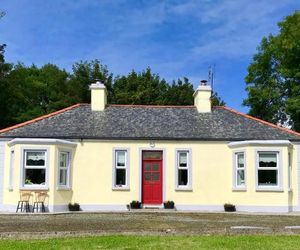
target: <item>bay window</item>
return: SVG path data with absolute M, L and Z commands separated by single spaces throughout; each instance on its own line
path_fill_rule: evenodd
M 246 179 L 245 160 L 245 153 L 243 152 L 238 152 L 234 154 L 234 188 L 239 189 L 245 189 L 246 187 Z
M 46 173 L 47 169 L 46 165 L 47 151 L 45 150 L 24 150 L 23 172 L 23 186 L 26 187 L 42 186 L 46 186 Z
M 64 188 L 69 188 L 70 180 L 69 182 L 70 176 L 71 159 L 71 155 L 70 152 L 66 151 L 60 151 L 59 153 L 58 172 L 58 186 Z
M 256 154 L 258 154 L 257 159 L 258 159 L 257 166 L 257 183 L 258 187 L 278 187 L 279 185 L 279 152 L 260 152 L 260 151 Z

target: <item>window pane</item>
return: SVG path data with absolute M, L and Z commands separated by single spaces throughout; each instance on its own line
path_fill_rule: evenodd
M 151 169 L 151 164 L 150 163 L 146 163 L 145 165 L 145 169 L 146 171 L 150 171 Z
M 126 185 L 126 169 L 116 169 L 116 185 Z
M 272 186 L 277 185 L 277 170 L 258 170 L 258 185 L 274 185 Z
M 188 181 L 188 170 L 186 169 L 179 169 L 178 172 L 178 185 L 187 185 Z
M 68 163 L 68 153 L 64 152 L 61 152 L 60 155 L 60 167 L 67 167 Z
M 126 152 L 127 151 L 117 151 L 116 153 L 117 157 L 116 155 L 117 161 L 117 166 L 125 166 Z
M 187 152 L 180 152 L 179 155 L 179 166 L 182 167 L 187 167 Z
M 34 185 L 32 184 L 44 185 L 45 183 L 45 169 L 27 169 L 29 168 L 25 169 L 25 178 L 24 183 L 27 185 Z
M 61 185 L 67 185 L 67 171 L 66 169 L 62 169 L 60 170 L 59 183 Z
M 259 167 L 277 167 L 277 154 L 271 153 L 259 153 Z
M 144 176 L 144 180 L 147 181 L 151 181 L 151 173 L 145 173 Z
M 237 185 L 241 186 L 239 185 L 244 185 L 245 183 L 245 181 L 244 170 L 238 170 L 237 173 Z
M 162 157 L 162 153 L 158 151 L 145 151 L 147 152 L 143 152 L 143 159 L 161 159 Z
M 152 170 L 154 171 L 158 171 L 159 169 L 159 164 L 158 163 L 154 163 L 152 166 Z
M 244 154 L 237 154 L 237 167 L 240 168 L 244 168 Z
M 160 179 L 160 173 L 159 172 L 156 172 L 152 173 L 152 180 L 155 181 L 159 181 Z
M 26 165 L 29 166 L 45 166 L 45 152 L 41 152 L 36 151 L 38 152 L 26 152 Z

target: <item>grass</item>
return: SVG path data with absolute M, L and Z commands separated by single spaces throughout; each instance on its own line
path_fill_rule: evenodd
M 270 249 L 274 250 L 279 249 L 297 249 L 300 245 L 300 236 L 96 236 L 94 237 L 58 238 L 35 240 L 0 240 L 0 250 L 11 249 L 20 249 L 24 250 L 28 249 L 32 250 L 37 249 L 44 249 L 42 250 L 52 249 L 122 249 L 201 249 Z

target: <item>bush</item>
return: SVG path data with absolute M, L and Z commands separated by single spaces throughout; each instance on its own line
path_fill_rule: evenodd
M 142 203 L 136 200 L 133 200 L 130 204 L 130 208 L 133 209 L 140 209 L 142 204 L 140 204 Z
M 73 203 L 69 203 L 68 205 L 69 211 L 80 211 L 80 205 L 77 203 L 71 204 Z
M 235 205 L 229 203 L 225 203 L 227 204 L 224 204 L 224 208 L 225 212 L 235 212 L 236 210 L 236 209 Z
M 174 209 L 175 205 L 174 201 L 165 201 L 164 204 L 164 208 L 167 209 Z

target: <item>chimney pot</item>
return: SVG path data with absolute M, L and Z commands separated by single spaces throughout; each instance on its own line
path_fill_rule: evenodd
M 201 80 L 200 83 L 201 86 L 206 86 L 207 84 L 207 80 Z

